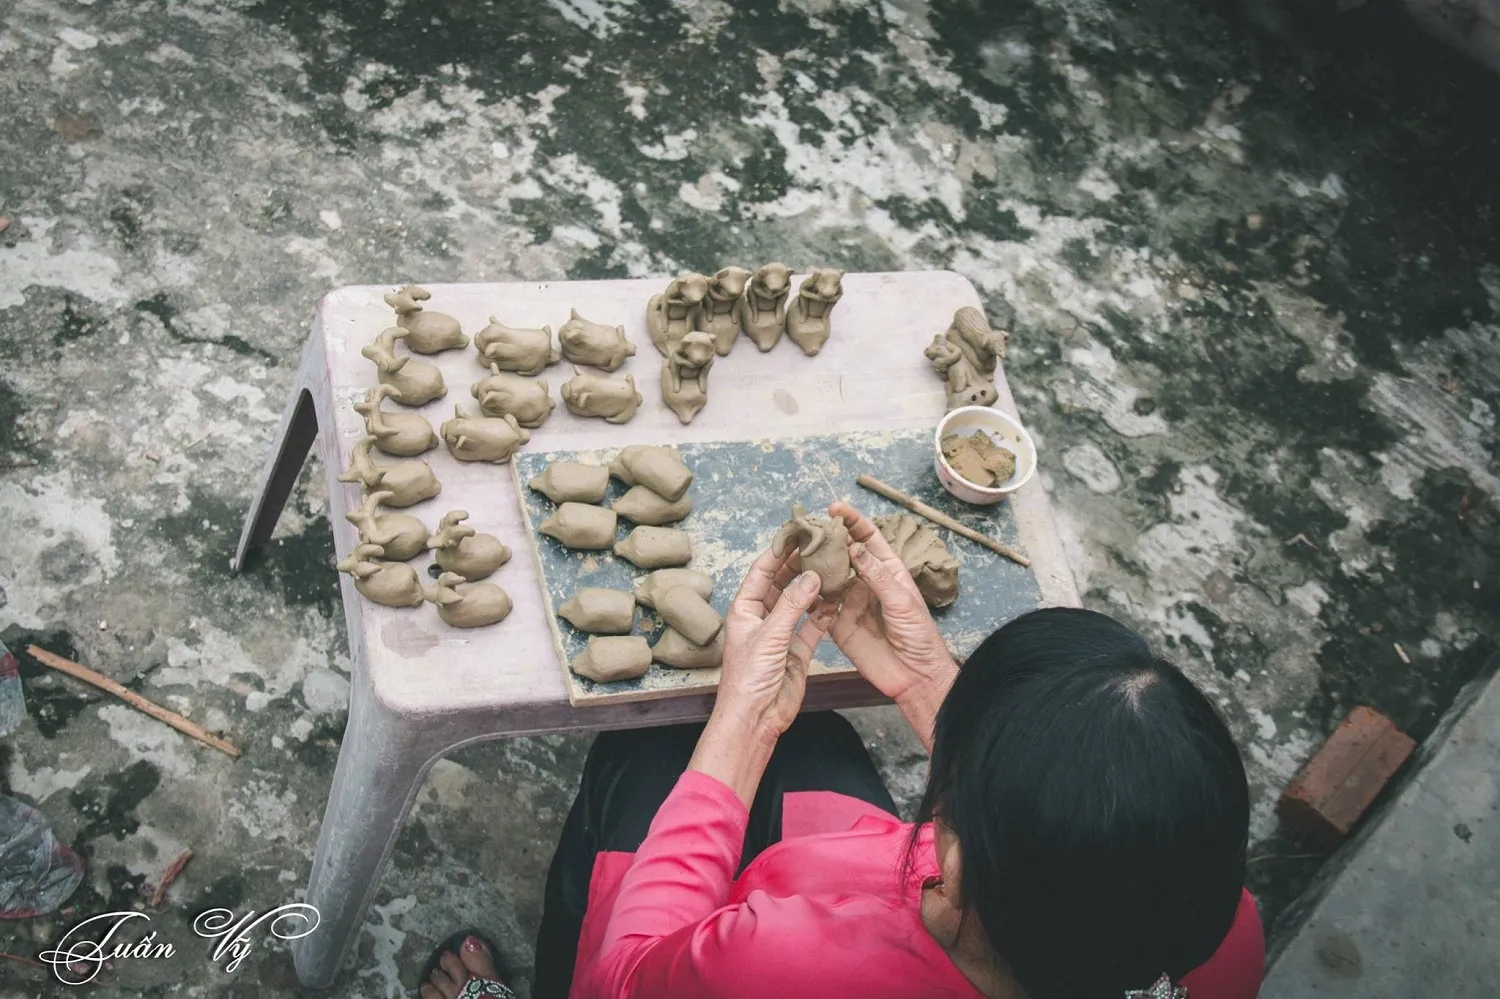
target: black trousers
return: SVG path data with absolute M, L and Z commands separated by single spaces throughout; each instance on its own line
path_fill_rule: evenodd
M 644 838 L 657 811 L 686 768 L 704 726 L 700 724 L 601 733 L 596 738 L 586 760 L 580 786 L 549 869 L 536 951 L 533 999 L 565 999 L 570 988 L 595 857 L 601 851 L 635 852 Z M 782 796 L 789 792 L 826 790 L 854 797 L 896 815 L 895 805 L 857 733 L 847 721 L 832 711 L 800 715 L 779 741 L 751 807 L 740 869 L 782 837 Z

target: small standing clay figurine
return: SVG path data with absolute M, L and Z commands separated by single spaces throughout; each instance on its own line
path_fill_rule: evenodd
M 632 593 L 624 591 L 598 587 L 584 587 L 558 608 L 557 614 L 579 630 L 602 635 L 630 633 L 634 625 L 636 603 Z
M 662 354 L 666 355 L 675 341 L 699 326 L 699 311 L 708 289 L 708 280 L 703 274 L 689 273 L 671 281 L 665 293 L 653 296 L 648 302 L 646 320 L 648 333 L 653 343 Z
M 604 550 L 610 548 L 614 541 L 617 524 L 617 516 L 614 511 L 598 506 L 575 502 L 564 502 L 537 527 L 540 532 L 555 539 L 567 547 L 579 550 Z
M 657 598 L 672 588 L 680 586 L 687 587 L 707 601 L 711 598 L 714 584 L 713 578 L 697 570 L 682 568 L 669 568 L 655 571 L 635 582 L 634 589 L 634 597 L 639 605 L 649 608 L 655 608 Z
M 955 312 L 953 322 L 945 333 L 937 335 L 924 351 L 934 370 L 945 382 L 948 410 L 971 405 L 990 406 L 997 400 L 998 394 L 994 381 L 998 360 L 1003 359 L 1008 333 L 992 330 L 983 312 L 973 307 L 963 307 Z
M 560 352 L 553 342 L 550 326 L 533 329 L 507 327 L 491 315 L 489 324 L 473 337 L 482 364 L 498 366 L 500 370 L 527 376 L 539 375 L 544 368 L 560 359 Z
M 791 303 L 786 315 L 786 333 L 809 357 L 818 354 L 830 335 L 831 312 L 842 296 L 841 280 L 844 271 L 830 268 L 813 269 L 800 286 L 796 297 Z
M 507 415 L 503 418 L 477 417 L 465 415 L 456 405 L 454 418 L 444 422 L 441 428 L 443 438 L 453 456 L 460 461 L 508 462 L 516 451 L 531 439 L 529 432 L 521 427 L 513 415 Z
M 561 394 L 565 405 L 572 414 L 583 417 L 599 417 L 612 424 L 623 424 L 632 418 L 643 400 L 631 375 L 615 376 L 601 376 L 580 372 L 575 367 L 575 376 L 561 386 Z
M 715 336 L 714 348 L 720 356 L 727 356 L 731 351 L 740 333 L 743 313 L 742 300 L 752 272 L 740 267 L 732 266 L 720 269 L 709 279 L 706 294 L 700 307 L 699 320 L 695 328 Z
M 407 507 L 438 495 L 442 488 L 426 461 L 399 462 L 389 465 L 376 465 L 370 453 L 377 440 L 373 435 L 367 435 L 355 444 L 351 452 L 349 468 L 337 477 L 340 482 L 360 482 L 367 491 L 385 490 L 390 496 L 383 504 L 390 507 Z
M 959 592 L 959 560 L 952 555 L 936 532 L 912 515 L 903 513 L 874 519 L 874 525 L 886 539 L 912 576 L 922 597 L 929 607 L 940 608 L 953 604 Z
M 722 628 L 708 646 L 697 646 L 673 628 L 667 626 L 651 649 L 653 660 L 665 666 L 680 669 L 696 669 L 718 667 L 723 663 L 724 635 Z
M 790 268 L 781 263 L 770 263 L 761 267 L 749 282 L 742 304 L 742 328 L 762 353 L 770 351 L 780 339 L 785 328 L 786 304 L 790 289 Z
M 685 494 L 693 479 L 693 474 L 687 467 L 677 447 L 669 445 L 631 445 L 622 449 L 609 466 L 610 474 L 629 486 L 640 484 L 645 486 L 669 502 L 675 502 Z
M 487 582 L 468 583 L 457 573 L 443 572 L 434 584 L 423 589 L 426 599 L 435 604 L 440 618 L 451 626 L 461 628 L 481 627 L 502 621 L 512 610 L 512 602 L 506 591 L 496 584 Z
M 511 559 L 511 551 L 495 536 L 478 532 L 473 528 L 461 523 L 469 517 L 468 511 L 455 510 L 443 515 L 438 532 L 427 540 L 425 547 L 436 550 L 435 561 L 441 570 L 456 574 L 471 582 L 489 576 Z
M 399 457 L 410 457 L 419 455 L 436 446 L 438 439 L 427 420 L 419 414 L 383 411 L 380 407 L 383 400 L 395 394 L 396 390 L 391 385 L 379 385 L 369 390 L 364 401 L 354 404 L 354 409 L 364 417 L 367 434 L 375 437 L 375 447 L 387 454 Z
M 361 354 L 376 364 L 378 381 L 395 389 L 394 400 L 406 405 L 419 406 L 446 395 L 447 389 L 439 369 L 430 363 L 419 360 L 411 355 L 396 355 L 395 340 L 407 334 L 398 327 L 390 327 L 380 333 L 375 341 L 361 349 Z
M 612 502 L 611 507 L 620 515 L 637 524 L 660 526 L 680 521 L 692 511 L 692 500 L 686 493 L 675 502 L 666 500 L 646 486 L 636 485 L 627 490 L 624 494 Z
M 663 360 L 661 371 L 661 389 L 664 402 L 677 416 L 682 424 L 689 424 L 708 402 L 708 376 L 715 358 L 715 338 L 713 334 L 702 332 L 690 332 L 682 337 Z
M 686 565 L 692 558 L 691 538 L 686 532 L 679 529 L 649 526 L 637 526 L 621 541 L 615 543 L 613 547 L 614 554 L 643 569 L 653 569 Z
M 358 528 L 361 542 L 381 545 L 385 558 L 396 561 L 405 561 L 425 550 L 429 531 L 420 519 L 408 514 L 378 514 L 378 507 L 392 494 L 383 490 L 372 493 L 366 497 L 361 508 L 346 513 L 346 519 Z
M 562 357 L 571 363 L 598 367 L 608 372 L 614 372 L 623 364 L 626 357 L 635 355 L 637 349 L 625 336 L 623 325 L 610 326 L 585 320 L 573 309 L 568 320 L 559 330 Z
M 555 407 L 545 380 L 528 378 L 501 371 L 497 364 L 491 363 L 491 375 L 476 382 L 471 387 L 471 394 L 479 401 L 481 412 L 490 417 L 502 418 L 506 415 L 513 415 L 522 427 L 536 428 L 542 425 Z
M 607 467 L 562 460 L 551 462 L 542 473 L 529 481 L 528 487 L 545 495 L 554 503 L 574 502 L 597 504 L 602 502 L 607 492 L 610 475 Z
M 639 636 L 591 637 L 584 652 L 575 657 L 570 664 L 572 671 L 597 682 L 606 683 L 643 676 L 650 667 L 652 654 L 646 638 Z
M 391 607 L 417 607 L 424 601 L 424 589 L 414 568 L 401 562 L 382 561 L 384 552 L 379 544 L 362 543 L 357 545 L 349 557 L 337 563 L 338 570 L 353 577 L 356 590 L 372 602 Z
M 397 326 L 405 331 L 404 339 L 409 349 L 419 354 L 432 354 L 451 349 L 460 349 L 468 345 L 470 339 L 462 333 L 459 322 L 454 317 L 441 313 L 425 311 L 421 303 L 431 299 L 431 294 L 420 286 L 408 285 L 394 293 L 385 294 L 384 299 L 397 313 Z
M 848 529 L 841 519 L 809 518 L 804 507 L 799 503 L 793 506 L 792 517 L 780 529 L 773 540 L 771 552 L 779 558 L 792 543 L 798 548 L 802 571 L 815 571 L 821 579 L 820 595 L 826 600 L 835 601 L 840 600 L 855 577 L 850 562 Z

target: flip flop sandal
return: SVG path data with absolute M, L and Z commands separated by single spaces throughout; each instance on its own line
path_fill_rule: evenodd
M 472 935 L 485 946 L 495 967 L 497 976 L 503 981 L 509 979 L 509 970 L 497 946 L 481 931 L 475 928 L 468 928 L 456 932 L 438 944 L 432 952 L 423 967 L 417 986 L 418 991 L 422 984 L 428 983 L 433 972 L 440 967 L 442 957 L 446 952 L 459 955 L 463 940 Z M 420 999 L 419 992 L 414 992 L 415 999 Z

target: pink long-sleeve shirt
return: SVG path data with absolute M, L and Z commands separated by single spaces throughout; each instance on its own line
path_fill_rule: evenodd
M 937 873 L 930 825 L 921 828 L 912 871 L 902 872 L 912 827 L 861 801 L 829 792 L 788 793 L 783 803 L 783 840 L 762 853 L 736 878 L 749 813 L 731 789 L 712 777 L 689 770 L 666 798 L 637 853 L 600 853 L 595 861 L 571 997 L 756 999 L 781 995 L 815 995 L 823 999 L 934 996 L 982 998 L 924 927 L 920 917 L 920 884 Z M 1255 999 L 1263 971 L 1264 941 L 1254 901 L 1245 892 L 1230 933 L 1213 958 L 1184 979 L 1192 999 Z

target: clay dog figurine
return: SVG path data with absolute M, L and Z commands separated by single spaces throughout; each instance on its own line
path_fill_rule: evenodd
M 769 352 L 780 339 L 785 328 L 786 304 L 790 289 L 790 268 L 781 263 L 770 263 L 761 267 L 749 282 L 742 303 L 741 327 L 761 352 Z
M 424 589 L 414 568 L 401 562 L 382 561 L 383 550 L 379 544 L 361 543 L 356 546 L 350 556 L 338 563 L 338 571 L 352 576 L 356 590 L 372 602 L 391 607 L 417 607 L 425 601 Z
M 426 461 L 407 461 L 386 465 L 376 465 L 370 453 L 377 440 L 368 434 L 355 444 L 351 452 L 349 468 L 337 476 L 339 482 L 359 482 L 368 491 L 384 490 L 390 493 L 390 497 L 382 502 L 388 507 L 407 507 L 438 495 L 441 491 L 441 486 Z
M 501 370 L 527 376 L 539 375 L 544 368 L 560 359 L 560 350 L 553 344 L 551 326 L 544 326 L 538 329 L 510 328 L 493 316 L 489 316 L 489 324 L 474 337 L 481 364 L 497 366 Z
M 599 376 L 582 372 L 575 368 L 575 376 L 561 386 L 561 394 L 565 405 L 570 412 L 580 417 L 599 417 L 613 424 L 623 424 L 634 416 L 643 399 L 636 389 L 633 376 Z
M 796 298 L 791 302 L 786 315 L 786 333 L 809 357 L 818 354 L 830 335 L 831 312 L 842 296 L 842 270 L 824 268 L 813 270 L 800 286 Z
M 559 330 L 562 357 L 573 364 L 598 367 L 608 372 L 615 372 L 624 362 L 625 358 L 636 355 L 636 348 L 625 336 L 623 326 L 612 326 L 595 323 L 582 318 L 573 308 L 569 319 Z
M 434 584 L 424 588 L 424 594 L 427 600 L 435 604 L 440 618 L 451 626 L 461 628 L 481 627 L 503 620 L 512 610 L 512 602 L 506 591 L 496 584 L 487 582 L 467 583 L 457 573 L 443 572 Z
M 441 313 L 424 311 L 422 303 L 430 299 L 432 294 L 420 287 L 410 284 L 396 292 L 385 294 L 384 299 L 397 313 L 397 326 L 405 331 L 404 339 L 409 349 L 419 354 L 432 354 L 451 349 L 460 349 L 468 345 L 470 339 L 462 333 L 459 322 L 454 317 Z
M 839 519 L 809 518 L 801 503 L 793 505 L 792 516 L 780 529 L 773 540 L 771 552 L 778 557 L 784 554 L 790 545 L 797 546 L 802 571 L 815 571 L 821 580 L 820 594 L 826 601 L 839 601 L 855 578 L 849 558 L 849 535 L 846 525 Z
M 515 416 L 521 426 L 534 429 L 542 425 L 555 407 L 548 390 L 548 383 L 541 379 L 532 379 L 501 371 L 497 364 L 491 363 L 491 375 L 476 382 L 471 387 L 471 394 L 479 401 L 481 412 L 487 416 L 502 418 L 507 414 Z
M 395 341 L 406 333 L 398 327 L 390 327 L 380 333 L 374 341 L 361 349 L 361 354 L 375 363 L 379 383 L 390 386 L 396 390 L 392 398 L 405 405 L 420 406 L 445 395 L 447 390 L 439 368 L 409 355 L 396 355 Z
M 369 391 L 363 401 L 355 404 L 353 408 L 364 417 L 367 434 L 375 438 L 375 447 L 387 454 L 399 457 L 410 457 L 418 455 L 436 446 L 437 438 L 427 420 L 419 414 L 383 411 L 380 407 L 383 400 L 397 392 L 391 385 L 378 385 Z
M 395 561 L 406 561 L 426 549 L 428 530 L 421 520 L 409 514 L 390 513 L 379 514 L 379 506 L 392 495 L 387 491 L 381 490 L 367 495 L 360 509 L 348 511 L 344 517 L 358 529 L 361 542 L 381 545 L 385 558 Z
M 743 319 L 743 297 L 752 272 L 740 267 L 731 266 L 720 269 L 709 279 L 706 293 L 699 310 L 699 321 L 695 328 L 713 335 L 715 339 L 714 347 L 719 356 L 727 356 L 731 351 L 740 333 Z
M 513 414 L 500 418 L 466 416 L 459 407 L 455 407 L 455 416 L 442 424 L 441 430 L 444 441 L 455 458 L 462 461 L 508 462 L 516 451 L 531 438 L 529 432 L 521 427 Z
M 690 332 L 681 338 L 662 361 L 661 376 L 661 389 L 664 402 L 675 413 L 682 424 L 689 424 L 708 402 L 708 376 L 715 358 L 715 338 L 713 334 L 702 332 Z
M 984 314 L 975 307 L 963 307 L 955 312 L 953 322 L 945 333 L 937 335 L 924 351 L 935 372 L 944 379 L 948 410 L 970 405 L 990 406 L 997 400 L 998 394 L 994 381 L 998 360 L 1003 359 L 1008 333 L 992 330 Z
M 444 515 L 437 533 L 427 539 L 426 547 L 435 550 L 435 563 L 444 571 L 454 573 L 471 582 L 489 576 L 511 559 L 511 551 L 495 536 L 478 532 L 473 528 L 461 523 L 469 517 L 468 511 L 454 510 Z
M 671 281 L 665 293 L 653 296 L 648 302 L 646 320 L 648 333 L 654 345 L 665 356 L 681 337 L 699 326 L 699 312 L 708 288 L 708 280 L 703 274 L 689 273 Z

